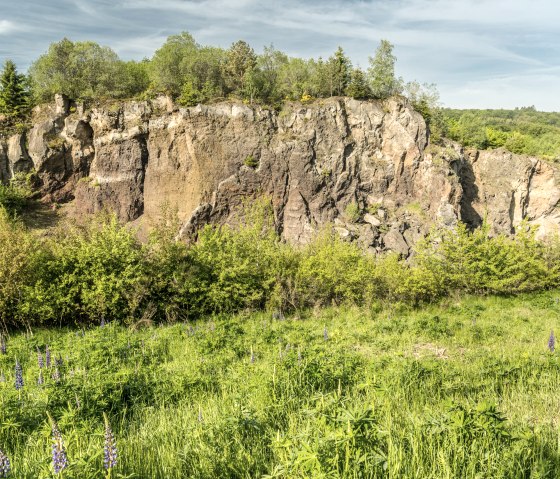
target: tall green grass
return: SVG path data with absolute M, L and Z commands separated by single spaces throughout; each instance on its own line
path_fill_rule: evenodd
M 49 411 L 57 421 L 67 446 L 70 465 L 62 478 L 102 478 L 103 412 L 107 413 L 117 437 L 120 459 L 114 477 L 155 478 L 379 478 L 555 478 L 560 476 L 560 439 L 559 420 L 560 355 L 547 349 L 548 334 L 560 326 L 559 290 L 510 298 L 490 297 L 447 298 L 443 303 L 416 309 L 398 305 L 372 308 L 344 306 L 302 311 L 282 320 L 274 320 L 268 312 L 213 316 L 196 322 L 135 329 L 115 324 L 85 329 L 45 329 L 16 333 L 7 338 L 7 355 L 0 355 L 0 368 L 7 378 L 0 386 L 0 447 L 12 458 L 14 478 L 51 478 Z M 47 370 L 45 386 L 38 386 L 37 347 L 43 352 L 48 344 L 54 358 L 62 357 L 61 382 L 55 382 Z M 23 364 L 25 386 L 20 393 L 13 387 L 15 358 Z

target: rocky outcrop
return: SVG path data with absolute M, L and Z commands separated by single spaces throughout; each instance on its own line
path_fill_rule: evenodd
M 272 202 L 278 232 L 289 242 L 307 242 L 324 224 L 333 224 L 341 237 L 358 242 L 376 251 L 392 250 L 407 256 L 412 245 L 435 223 L 451 226 L 460 220 L 477 227 L 485 216 L 496 232 L 510 232 L 524 218 L 539 225 L 540 235 L 559 230 L 560 177 L 558 168 L 540 160 L 498 151 L 466 152 L 451 142 L 445 148 L 429 145 L 425 120 L 403 100 L 359 101 L 347 98 L 333 98 L 308 104 L 286 104 L 281 112 L 230 102 L 177 109 L 168 99 L 128 102 L 86 108 L 58 97 L 55 103 L 36 109 L 34 125 L 27 137 L 16 135 L 0 143 L 0 180 L 5 181 L 17 171 L 36 170 L 46 201 L 74 201 L 77 214 L 90 214 L 105 208 L 113 209 L 122 220 L 151 225 L 161 216 L 163 207 L 176 209 L 183 224 L 181 234 L 192 237 L 204 223 L 234 223 L 247 199 L 264 198 Z
M 467 153 L 465 163 L 468 170 L 464 176 L 466 185 L 463 203 L 469 207 L 463 214 L 464 221 L 477 227 L 485 217 L 494 232 L 513 233 L 515 227 L 524 219 L 538 226 L 538 236 L 543 236 L 560 232 L 560 169 L 542 160 L 525 156 L 517 155 L 501 150 L 473 151 Z

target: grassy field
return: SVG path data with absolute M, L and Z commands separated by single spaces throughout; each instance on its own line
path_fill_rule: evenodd
M 111 477 L 148 478 L 371 478 L 555 478 L 560 476 L 560 356 L 548 350 L 549 331 L 560 329 L 560 291 L 511 298 L 473 297 L 446 300 L 443 304 L 416 310 L 386 307 L 373 310 L 353 308 L 330 308 L 310 311 L 279 321 L 267 313 L 250 313 L 198 322 L 132 330 L 113 324 L 86 330 L 41 330 L 9 336 L 0 365 L 5 382 L 0 383 L 0 448 L 11 458 L 13 478 L 52 478 L 51 433 L 47 411 L 58 421 L 70 464 L 58 478 L 103 478 L 103 412 L 107 413 L 117 440 L 119 459 Z M 37 347 L 44 354 L 48 344 L 52 365 L 41 369 L 45 384 L 37 385 L 39 370 Z M 22 364 L 24 387 L 18 391 L 14 387 L 15 359 Z

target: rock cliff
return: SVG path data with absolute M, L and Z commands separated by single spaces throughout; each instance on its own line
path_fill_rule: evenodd
M 246 199 L 264 197 L 272 201 L 278 231 L 287 241 L 306 242 L 323 224 L 332 223 L 343 238 L 354 239 L 375 251 L 392 250 L 407 255 L 411 247 L 434 223 L 453 224 L 460 220 L 475 228 L 486 217 L 495 232 L 511 232 L 523 218 L 538 225 L 540 236 L 560 229 L 560 168 L 540 160 L 501 151 L 467 151 L 449 142 L 445 147 L 430 145 L 425 120 L 403 100 L 359 101 L 347 98 L 332 98 L 307 105 L 286 104 L 281 112 L 229 102 L 180 109 L 163 97 L 153 101 L 132 101 L 88 108 L 58 96 L 54 104 L 44 105 L 35 109 L 32 130 L 0 140 L 0 181 L 5 181 L 18 172 L 35 171 L 44 201 L 73 202 L 77 214 L 90 214 L 109 207 L 123 220 L 149 225 L 160 217 L 164 205 L 177 209 L 182 224 L 181 235 L 193 235 L 204 223 L 233 223 Z

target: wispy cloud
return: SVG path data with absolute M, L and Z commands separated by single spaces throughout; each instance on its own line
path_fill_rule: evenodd
M 239 38 L 249 41 L 257 50 L 271 43 L 291 55 L 327 57 L 341 44 L 355 63 L 365 67 L 380 38 L 388 38 L 395 46 L 398 73 L 406 78 L 439 84 L 443 101 L 450 105 L 494 105 L 498 102 L 504 106 L 535 104 L 538 108 L 560 110 L 560 98 L 556 92 L 560 77 L 560 34 L 556 25 L 560 15 L 560 3 L 553 0 L 399 0 L 195 0 L 25 0 L 29 8 L 23 12 L 14 1 L 2 8 L 6 20 L 0 20 L 0 57 L 9 56 L 24 68 L 53 42 L 66 35 L 75 40 L 90 39 L 111 47 L 125 58 L 141 58 L 152 55 L 168 35 L 187 30 L 201 43 L 226 47 Z M 30 35 L 14 28 L 20 24 L 27 24 L 34 33 Z
M 0 35 L 5 35 L 10 34 L 20 29 L 16 24 L 8 20 L 0 20 Z

